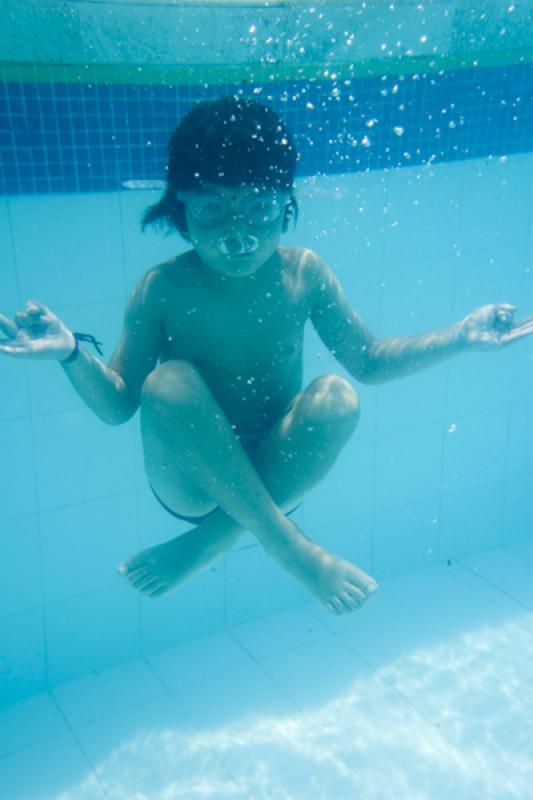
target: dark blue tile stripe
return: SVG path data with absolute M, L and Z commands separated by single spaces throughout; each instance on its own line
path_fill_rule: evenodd
M 262 100 L 277 110 L 287 121 L 295 135 L 300 153 L 299 174 L 336 173 L 423 163 L 450 161 L 533 150 L 533 65 L 525 64 L 418 75 L 376 77 L 344 81 L 296 81 L 249 85 L 200 86 L 114 85 L 0 82 L 0 193 L 80 192 L 118 189 L 124 179 L 164 179 L 168 137 L 184 113 L 196 102 L 236 92 Z

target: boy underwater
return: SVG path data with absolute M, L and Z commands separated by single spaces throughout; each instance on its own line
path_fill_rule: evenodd
M 217 559 L 247 529 L 255 535 L 267 552 L 333 614 L 353 613 L 379 587 L 372 577 L 313 542 L 291 521 L 290 514 L 309 491 L 323 479 L 354 432 L 359 418 L 359 398 L 349 382 L 334 374 L 319 376 L 302 390 L 302 352 L 304 325 L 309 318 L 325 345 L 355 380 L 370 384 L 399 378 L 464 352 L 499 349 L 533 332 L 533 316 L 514 322 L 515 306 L 494 304 L 481 307 L 445 329 L 416 336 L 376 338 L 347 303 L 341 285 L 327 264 L 308 248 L 281 248 L 279 239 L 298 212 L 293 190 L 297 153 L 288 128 L 271 109 L 248 99 L 228 97 L 197 104 L 181 121 L 170 140 L 167 185 L 162 199 L 145 213 L 142 225 L 165 224 L 192 244 L 192 249 L 148 270 L 134 288 L 127 303 L 122 336 L 108 364 L 78 347 L 78 341 L 96 340 L 85 334 L 74 334 L 43 304 L 31 299 L 12 321 L 0 314 L 0 329 L 9 337 L 0 343 L 0 351 L 10 356 L 58 360 L 77 393 L 102 421 L 115 426 L 128 421 L 140 407 L 145 469 L 152 491 L 168 512 L 195 525 L 184 534 L 135 555 L 118 567 L 121 574 L 146 597 L 159 598 Z

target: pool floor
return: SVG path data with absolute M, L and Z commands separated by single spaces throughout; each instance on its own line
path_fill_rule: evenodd
M 533 540 L 487 551 L 381 583 L 380 592 L 357 614 L 339 619 L 310 603 L 162 651 L 62 685 L 0 711 L 0 797 L 11 800 L 163 800 L 202 798 L 252 800 L 353 800 L 424 799 L 508 800 L 528 797 L 533 777 Z

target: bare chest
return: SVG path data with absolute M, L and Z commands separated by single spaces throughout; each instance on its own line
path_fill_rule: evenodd
M 180 291 L 172 291 L 162 304 L 162 321 L 164 333 L 164 348 L 160 360 L 179 358 L 189 360 L 219 379 L 229 379 L 241 375 L 252 376 L 257 380 L 263 376 L 275 374 L 294 363 L 301 355 L 304 326 L 310 312 L 309 300 L 305 292 L 290 280 L 284 279 L 253 293 L 236 297 L 219 292 L 206 291 L 202 286 L 182 286 Z

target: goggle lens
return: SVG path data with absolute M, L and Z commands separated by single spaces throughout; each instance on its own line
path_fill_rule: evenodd
M 190 213 L 199 223 L 208 226 L 212 226 L 222 223 L 231 214 L 236 212 L 232 210 L 232 204 L 221 196 L 213 192 L 195 192 L 190 194 L 179 193 L 178 198 L 187 204 Z M 274 222 L 281 215 L 283 207 L 279 195 L 273 192 L 261 192 L 245 198 L 241 204 L 240 213 L 248 223 L 254 226 L 266 226 Z

